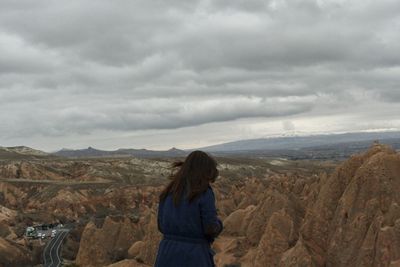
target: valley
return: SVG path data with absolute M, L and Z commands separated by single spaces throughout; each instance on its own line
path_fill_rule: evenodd
M 396 266 L 400 259 L 399 243 L 400 201 L 400 154 L 388 146 L 376 143 L 366 151 L 356 154 L 345 160 L 295 160 L 279 157 L 216 157 L 219 165 L 220 176 L 213 185 L 218 213 L 224 224 L 224 230 L 213 244 L 217 266 Z M 57 246 L 63 266 L 108 267 L 153 266 L 161 235 L 158 231 L 156 222 L 158 195 L 166 183 L 171 172 L 170 165 L 176 158 L 135 158 L 131 157 L 91 158 L 65 158 L 45 155 L 27 155 L 12 158 L 2 157 L 0 164 L 0 266 L 42 266 L 51 256 L 43 256 L 46 246 L 53 239 L 31 239 L 24 236 L 26 227 L 46 223 L 61 223 L 74 226 Z

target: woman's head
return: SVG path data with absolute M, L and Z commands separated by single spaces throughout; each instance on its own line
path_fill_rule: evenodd
M 171 176 L 171 181 L 163 191 L 160 196 L 160 201 L 163 201 L 167 197 L 168 193 L 172 193 L 173 200 L 176 206 L 178 204 L 183 193 L 186 187 L 188 200 L 191 201 L 206 190 L 210 182 L 214 182 L 218 176 L 217 163 L 213 158 L 206 153 L 201 151 L 193 151 L 188 155 L 184 161 L 174 162 L 173 167 L 178 169 Z

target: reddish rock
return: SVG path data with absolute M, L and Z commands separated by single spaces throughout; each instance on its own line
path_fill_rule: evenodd
M 317 201 L 307 213 L 301 232 L 304 242 L 318 266 L 388 266 L 391 262 L 399 259 L 400 255 L 397 246 L 399 237 L 391 228 L 399 217 L 397 205 L 400 201 L 400 155 L 385 146 L 376 145 L 364 154 L 354 156 L 340 166 L 321 188 Z M 390 231 L 394 235 L 387 235 Z
M 145 236 L 143 240 L 144 245 L 141 245 L 141 249 L 139 254 L 134 258 L 139 261 L 152 266 L 154 265 L 158 249 L 159 243 L 161 239 L 161 234 L 158 230 L 157 225 L 157 218 L 155 213 L 150 213 L 146 220 L 146 227 L 144 228 Z
M 77 264 L 88 267 L 93 266 L 103 266 L 125 258 L 126 258 L 128 250 L 131 245 L 136 239 L 135 234 L 138 226 L 127 218 L 117 221 L 107 216 L 103 224 L 99 229 L 93 222 L 89 222 L 84 229 L 81 239 L 79 250 L 76 259 Z
M 223 221 L 224 229 L 224 233 L 234 235 L 245 235 L 246 230 L 254 215 L 253 213 L 256 207 L 254 205 L 250 205 L 245 209 L 239 209 L 233 212 Z
M 150 265 L 146 265 L 142 263 L 140 263 L 135 260 L 132 260 L 127 259 L 120 261 L 110 265 L 105 266 L 108 267 L 150 267 Z
M 19 267 L 30 266 L 33 261 L 32 257 L 31 252 L 24 247 L 20 245 L 0 237 L 0 267 L 10 267 L 8 266 Z

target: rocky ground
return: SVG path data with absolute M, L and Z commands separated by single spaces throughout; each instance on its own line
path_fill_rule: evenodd
M 263 159 L 218 158 L 221 176 L 213 186 L 216 196 L 219 215 L 223 220 L 225 229 L 213 245 L 217 253 L 215 260 L 219 266 L 400 266 L 400 154 L 385 146 L 376 144 L 364 153 L 355 155 L 341 163 L 309 161 L 289 161 L 282 159 Z M 0 177 L 8 178 L 0 182 L 0 266 L 34 266 L 40 264 L 43 245 L 38 241 L 29 241 L 23 238 L 25 226 L 37 223 L 60 221 L 73 223 L 75 227 L 65 240 L 62 253 L 67 266 L 107 266 L 112 267 L 153 266 L 160 237 L 156 223 L 157 197 L 167 180 L 170 160 L 116 159 L 67 160 L 57 159 L 19 159 L 2 160 L 0 164 Z
M 400 266 L 400 210 L 398 204 L 400 200 L 400 155 L 388 147 L 377 145 L 364 154 L 352 156 L 350 159 L 339 165 L 331 176 L 305 177 L 278 177 L 270 180 L 267 187 L 255 192 L 258 202 L 254 207 L 250 206 L 234 211 L 224 220 L 225 228 L 223 237 L 216 244 L 219 249 L 217 260 L 222 264 L 228 261 L 232 263 L 240 263 L 244 266 Z

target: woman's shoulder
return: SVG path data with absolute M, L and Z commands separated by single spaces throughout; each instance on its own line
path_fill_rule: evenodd
M 211 185 L 208 185 L 206 190 L 205 191 L 206 194 L 214 194 L 213 187 L 212 189 Z
M 207 191 L 207 192 L 214 195 L 214 193 L 213 188 L 209 185 L 208 184 Z
M 209 198 L 214 199 L 215 197 L 214 192 L 211 186 L 209 184 L 207 188 L 201 195 L 201 199 L 211 199 Z

